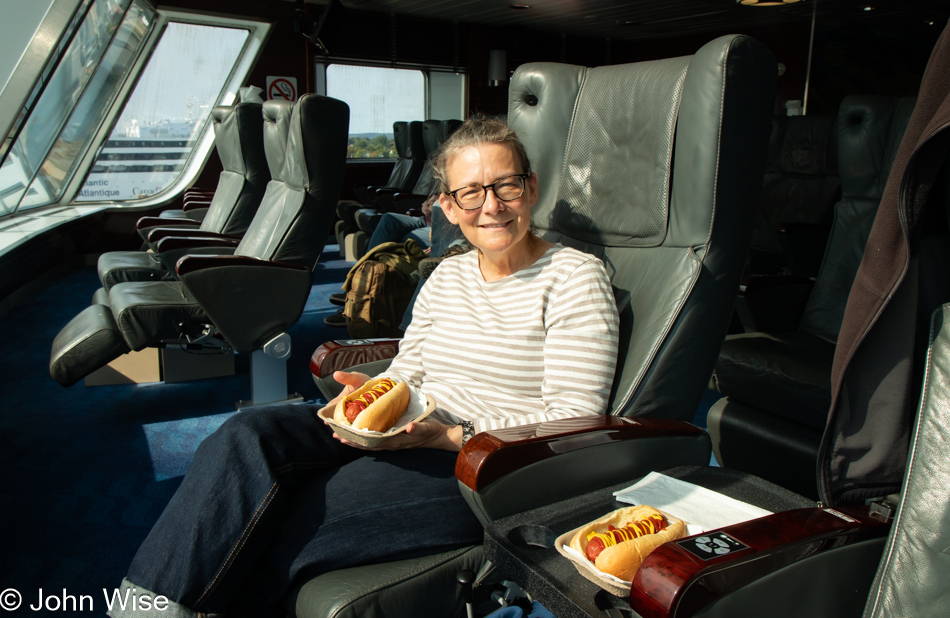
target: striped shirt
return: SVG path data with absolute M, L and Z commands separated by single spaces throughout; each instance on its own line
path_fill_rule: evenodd
M 605 412 L 615 370 L 618 342 L 618 317 L 612 289 L 605 269 L 599 258 L 556 244 L 531 266 L 498 281 L 486 282 L 479 271 L 477 251 L 447 258 L 434 271 L 421 290 L 413 309 L 413 320 L 386 375 L 403 380 L 432 395 L 449 421 L 472 420 L 477 431 Z

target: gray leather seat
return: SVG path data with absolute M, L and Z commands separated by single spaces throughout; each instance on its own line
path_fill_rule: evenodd
M 820 501 L 805 509 L 777 504 L 789 491 L 748 474 L 725 468 L 669 469 L 671 477 L 693 477 L 700 484 L 773 510 L 774 515 L 703 533 L 702 537 L 664 544 L 649 555 L 633 578 L 630 599 L 633 615 L 722 617 L 746 616 L 846 618 L 851 617 L 946 616 L 946 582 L 950 569 L 947 453 L 950 417 L 947 364 L 950 341 L 950 232 L 947 217 L 950 200 L 950 87 L 945 79 L 950 63 L 950 29 L 945 29 L 928 65 L 917 102 L 888 177 L 843 318 L 831 379 L 832 399 L 815 467 Z M 581 495 L 535 511 L 522 512 L 489 526 L 487 538 L 493 555 L 513 557 L 511 577 L 543 601 L 562 601 L 566 616 L 600 615 L 605 607 L 622 608 L 564 564 L 547 559 L 555 548 L 526 545 L 529 529 L 513 539 L 511 526 L 548 526 L 552 538 L 616 506 L 609 489 Z M 461 453 L 455 475 L 469 487 L 478 488 L 482 469 L 501 479 L 508 469 L 551 468 L 565 450 L 567 427 L 558 432 L 552 423 L 542 423 L 526 438 L 503 430 L 476 435 Z M 728 548 L 723 555 L 705 556 L 700 543 L 716 537 Z M 563 601 L 565 597 L 586 607 L 581 613 Z M 588 479 L 599 474 L 597 466 L 588 467 Z M 586 432 L 586 444 L 598 442 L 592 432 Z M 897 512 L 890 530 L 885 522 Z
M 113 286 L 102 303 L 86 309 L 63 328 L 54 341 L 50 364 L 51 375 L 66 387 L 120 355 L 123 346 L 137 351 L 169 339 L 178 341 L 183 329 L 216 332 L 235 352 L 257 354 L 264 345 L 280 337 L 299 319 L 310 290 L 311 272 L 321 254 L 341 188 L 345 158 L 349 112 L 344 102 L 317 95 L 305 95 L 295 103 L 268 100 L 263 107 L 268 162 L 273 175 L 254 219 L 232 255 L 187 255 L 177 262 L 177 281 L 124 282 Z M 170 237 L 163 240 L 178 243 L 186 253 L 191 243 L 206 240 Z M 278 360 L 286 360 L 290 342 L 276 350 Z
M 907 468 L 896 517 L 872 586 L 864 614 L 865 618 L 936 617 L 946 615 L 948 610 L 946 581 L 950 581 L 950 519 L 946 515 L 950 506 L 946 490 L 950 485 L 950 468 L 947 464 L 947 456 L 950 451 L 950 326 L 950 305 L 943 305 L 933 316 L 932 335 L 926 368 L 926 378 L 916 421 L 912 431 Z
M 726 467 L 749 472 L 807 496 L 818 497 L 813 471 L 830 401 L 830 380 L 833 355 L 850 288 L 862 256 L 892 163 L 916 99 L 873 96 L 849 96 L 842 102 L 838 117 L 839 167 L 842 190 L 821 268 L 799 320 L 786 326 L 774 322 L 769 330 L 729 335 L 723 343 L 709 386 L 725 396 L 710 409 L 707 422 L 717 460 Z M 752 278 L 740 303 L 754 303 L 756 294 L 774 294 L 776 289 L 761 285 Z M 788 301 L 774 302 L 756 310 L 768 314 L 774 304 L 789 306 Z M 773 316 L 766 315 L 762 320 L 751 320 L 765 326 Z
M 533 220 L 544 236 L 601 256 L 612 279 L 621 309 L 621 357 L 608 414 L 664 423 L 648 416 L 692 419 L 726 329 L 749 240 L 753 206 L 761 181 L 770 124 L 776 69 L 775 59 L 763 45 L 747 37 L 733 36 L 714 40 L 690 57 L 594 68 L 548 63 L 521 65 L 510 82 L 508 121 L 525 145 L 540 182 Z M 462 608 L 454 576 L 463 567 L 477 570 L 485 563 L 481 547 L 469 547 L 438 555 L 325 574 L 303 584 L 295 598 L 296 616 L 453 616 Z M 587 482 L 577 474 L 586 455 L 582 447 L 545 478 L 560 478 L 557 484 L 515 479 L 493 494 L 491 504 L 463 491 L 482 521 L 559 499 Z M 708 462 L 709 444 L 705 434 L 694 427 L 688 434 L 649 448 L 611 452 L 616 456 L 601 481 L 604 486 L 664 462 Z M 623 419 L 595 416 L 598 422 Z
M 197 230 L 203 234 L 241 236 L 247 229 L 257 211 L 271 176 L 264 153 L 262 106 L 256 103 L 240 103 L 232 107 L 217 107 L 212 110 L 212 115 L 216 149 L 222 165 L 217 187 L 206 213 L 200 223 L 190 219 L 169 219 L 165 217 L 151 217 L 140 219 L 137 228 L 147 241 L 149 231 L 158 227 L 165 228 L 172 226 L 182 232 Z M 118 282 L 174 279 L 174 273 L 166 268 L 158 256 L 141 251 L 106 252 L 98 259 L 98 271 L 103 287 L 107 290 Z

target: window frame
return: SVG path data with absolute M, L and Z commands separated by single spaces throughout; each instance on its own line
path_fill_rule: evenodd
M 142 199 L 128 200 L 74 201 L 83 187 L 88 176 L 145 69 L 170 22 L 175 22 L 200 25 L 239 28 L 248 30 L 248 37 L 237 60 L 225 81 L 218 98 L 212 105 L 228 105 L 237 100 L 239 89 L 261 54 L 272 30 L 273 22 L 254 20 L 192 10 L 159 8 L 156 12 L 156 24 L 131 72 L 132 78 L 127 80 L 119 91 L 116 102 L 105 116 L 97 131 L 91 147 L 84 153 L 78 171 L 69 182 L 61 202 L 84 206 L 104 205 L 114 209 L 131 210 L 145 209 L 168 202 L 170 196 L 175 196 L 191 185 L 203 168 L 211 154 L 215 143 L 210 114 L 177 180 L 160 192 Z
M 152 0 L 133 0 L 146 7 L 152 17 L 149 31 L 121 83 L 108 100 L 107 109 L 85 147 L 73 160 L 78 162 L 72 175 L 64 185 L 58 200 L 43 205 L 33 206 L 18 204 L 15 210 L 0 216 L 0 220 L 12 220 L 19 216 L 39 216 L 46 210 L 73 206 L 77 214 L 104 209 L 140 210 L 166 203 L 190 185 L 202 170 L 213 150 L 214 138 L 210 116 L 197 134 L 194 147 L 188 157 L 178 178 L 161 192 L 141 199 L 75 201 L 107 140 L 170 23 L 174 22 L 215 27 L 237 28 L 247 32 L 247 38 L 218 95 L 212 106 L 232 104 L 237 98 L 239 90 L 260 56 L 273 29 L 273 22 L 256 18 L 245 18 L 189 9 L 155 8 Z M 6 129 L 0 150 L 6 155 L 25 123 L 36 110 L 36 105 L 46 86 L 43 82 L 64 59 L 64 52 L 86 15 L 92 0 L 54 0 L 52 4 L 3 89 L 3 104 L 0 108 L 0 121 Z M 66 114 L 67 119 L 76 109 L 75 104 Z

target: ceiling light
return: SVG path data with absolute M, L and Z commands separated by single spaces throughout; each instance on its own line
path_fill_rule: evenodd
M 531 8 L 531 5 L 527 4 L 510 4 L 508 8 L 520 10 L 527 9 Z
M 871 6 L 865 6 L 861 8 L 863 9 L 862 10 L 866 12 L 873 11 L 875 7 Z
M 737 0 L 737 3 L 748 6 L 780 6 L 799 2 L 801 0 Z

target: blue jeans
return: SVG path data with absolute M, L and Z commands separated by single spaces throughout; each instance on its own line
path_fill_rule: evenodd
M 397 213 L 384 213 L 380 219 L 368 242 L 367 247 L 372 248 L 385 242 L 403 242 L 409 238 L 415 238 L 423 248 L 429 248 L 431 244 L 429 238 L 429 229 L 425 222 L 425 218 L 420 216 L 416 217 Z
M 481 542 L 482 530 L 458 490 L 454 475 L 455 453 L 430 449 L 371 452 L 341 445 L 316 415 L 317 406 L 299 404 L 271 406 L 237 413 L 201 443 L 185 479 L 133 559 L 127 578 L 131 583 L 168 598 L 192 610 L 215 613 L 229 609 L 250 616 L 265 616 L 282 601 L 297 577 L 309 578 L 325 572 L 356 565 L 425 555 Z

